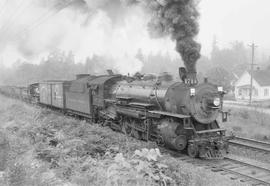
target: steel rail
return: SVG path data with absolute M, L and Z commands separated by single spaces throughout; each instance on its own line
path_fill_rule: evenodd
M 210 161 L 212 160 L 204 161 L 206 160 L 195 159 L 185 155 L 178 157 L 176 152 L 166 149 L 162 148 L 160 149 L 164 152 L 162 153 L 166 152 L 178 159 L 184 162 L 189 163 L 195 166 L 202 167 L 208 167 L 207 169 L 211 170 L 213 172 L 219 172 L 228 173 L 225 175 L 228 175 L 233 178 L 242 182 L 246 183 L 250 182 L 252 186 L 253 185 L 259 185 L 270 186 L 270 169 L 256 165 L 252 164 L 228 157 L 225 157 L 224 160 Z M 251 170 L 255 169 L 257 173 L 257 174 L 264 173 L 260 175 L 266 174 L 268 180 L 262 179 L 259 178 L 254 175 L 249 175 L 248 170 L 253 171 Z M 239 170 L 233 170 L 234 168 L 236 169 L 240 168 L 243 172 Z M 232 176 L 236 176 L 236 178 L 234 177 Z M 233 168 L 228 168 L 231 167 Z
M 229 144 L 233 145 L 240 146 L 247 148 L 253 149 L 258 151 L 267 152 L 265 153 L 270 153 L 270 143 L 265 142 L 252 139 L 237 137 L 235 137 L 235 138 L 229 141 Z
M 258 169 L 260 169 L 264 171 L 269 172 L 269 176 L 270 174 L 270 169 L 262 167 L 252 164 L 247 163 L 242 161 L 227 157 L 225 157 L 224 160 L 229 160 L 227 161 L 235 162 L 239 164 L 251 167 Z
M 236 140 L 240 140 L 254 143 L 262 144 L 268 146 L 269 146 L 270 149 L 270 143 L 269 142 L 261 141 L 253 139 L 241 137 L 235 137 Z

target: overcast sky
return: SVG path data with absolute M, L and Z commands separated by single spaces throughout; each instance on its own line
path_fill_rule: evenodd
M 202 55 L 209 55 L 211 51 L 213 39 L 215 35 L 218 43 L 221 48 L 225 47 L 229 47 L 231 42 L 237 40 L 242 41 L 247 45 L 254 41 L 258 47 L 256 52 L 263 53 L 268 56 L 270 55 L 270 0 L 201 0 L 199 7 L 200 17 L 200 32 L 197 38 L 202 45 Z M 62 12 L 58 17 L 52 18 L 36 29 L 30 42 L 24 43 L 25 46 L 33 45 L 36 50 L 42 50 L 43 45 L 47 47 L 52 45 L 48 40 L 53 37 L 52 41 L 58 38 L 57 33 L 58 29 L 61 36 L 61 29 L 70 31 L 64 40 L 57 46 L 62 46 L 64 50 L 74 50 L 78 57 L 82 53 L 88 55 L 90 50 L 94 53 L 107 47 L 107 54 L 110 49 L 113 54 L 129 52 L 135 54 L 139 47 L 148 52 L 161 50 L 164 52 L 168 51 L 174 53 L 178 56 L 174 50 L 175 45 L 169 41 L 151 41 L 147 34 L 146 30 L 138 19 L 142 19 L 137 12 L 133 13 L 137 18 L 129 17 L 126 22 L 130 24 L 125 27 L 125 33 L 120 29 L 114 33 L 115 38 L 111 45 L 108 45 L 108 38 L 113 38 L 105 32 L 101 35 L 99 30 L 91 27 L 83 31 L 76 32 L 76 26 L 69 23 L 65 24 L 63 18 L 67 18 L 66 12 Z M 4 22 L 5 18 L 16 18 L 17 21 L 9 21 L 9 24 L 15 27 L 21 24 L 24 19 L 28 19 L 38 17 L 35 11 L 40 12 L 35 9 L 30 13 L 31 9 L 26 9 L 16 14 L 13 7 L 22 4 L 29 8 L 32 4 L 28 5 L 30 1 L 26 0 L 0 0 L 0 6 L 5 4 L 6 1 L 10 4 L 13 2 L 15 6 L 10 6 L 10 9 L 6 8 L 6 12 L 0 7 L 0 24 L 3 30 L 7 30 L 12 34 L 12 30 L 8 30 Z M 2 57 L 4 63 L 10 65 L 20 54 L 11 46 L 7 46 L 4 51 L 0 51 L 0 57 Z M 102 24 L 105 28 L 109 26 L 106 23 Z M 60 25 L 60 29 L 52 25 Z M 33 62 L 40 61 L 34 58 Z M 83 32 L 88 34 L 82 35 Z M 17 17 L 13 15 L 21 15 Z M 46 24 L 50 26 L 46 28 Z M 23 20 L 19 21 L 21 17 Z M 13 45 L 12 42 L 8 44 Z M 97 24 L 98 28 L 100 23 Z M 97 37 L 96 35 L 102 38 Z
M 200 11 L 201 15 L 200 24 L 200 30 L 199 39 L 202 43 L 203 49 L 202 54 L 208 54 L 211 49 L 211 44 L 213 40 L 213 36 L 215 35 L 218 41 L 219 46 L 229 46 L 230 42 L 236 40 L 243 41 L 246 45 L 254 41 L 259 47 L 258 50 L 265 53 L 266 55 L 270 55 L 270 0 L 202 0 L 200 4 Z

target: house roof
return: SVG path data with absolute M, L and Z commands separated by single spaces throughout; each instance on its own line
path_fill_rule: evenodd
M 253 72 L 253 76 L 254 78 L 260 86 L 270 86 L 270 70 L 256 70 L 254 71 Z M 250 71 L 249 72 L 250 74 Z

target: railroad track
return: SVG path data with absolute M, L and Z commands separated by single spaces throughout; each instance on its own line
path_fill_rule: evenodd
M 187 156 L 183 156 L 178 158 L 181 160 L 199 167 L 203 167 L 212 171 L 231 178 L 233 180 L 237 180 L 241 182 L 256 186 L 270 186 L 270 169 L 262 166 L 257 165 L 230 157 L 226 157 L 222 160 L 207 160 L 193 159 Z
M 239 137 L 235 137 L 234 139 L 229 141 L 230 145 L 241 147 L 245 147 L 244 148 L 253 150 L 262 152 L 266 154 L 270 154 L 270 143 L 265 142 L 251 139 Z
M 229 176 L 233 179 L 237 179 L 241 181 L 242 182 L 249 183 L 252 185 L 265 185 L 270 186 L 270 169 L 265 167 L 263 167 L 246 162 L 237 159 L 226 157 L 222 163 L 215 165 L 215 166 L 212 170 L 212 171 L 217 172 L 221 172 L 221 174 L 229 174 Z
M 198 167 L 203 167 L 212 171 L 231 178 L 233 180 L 237 180 L 241 182 L 246 183 L 250 185 L 263 186 L 270 186 L 270 166 L 264 164 L 260 162 L 257 162 L 240 159 L 239 157 L 229 156 L 226 157 L 222 160 L 210 160 L 194 159 L 186 155 L 180 154 L 174 151 L 169 151 L 171 150 L 161 148 L 161 151 L 167 153 L 176 158 L 187 163 L 189 163 Z M 230 141 L 230 145 L 231 144 L 258 151 L 270 154 L 270 144 L 265 142 L 244 138 L 235 137 L 235 139 Z

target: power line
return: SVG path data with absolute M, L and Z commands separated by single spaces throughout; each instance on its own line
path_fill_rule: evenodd
M 40 17 L 28 28 L 24 29 L 24 31 L 23 31 L 19 34 L 23 34 L 27 31 L 31 31 L 33 30 L 45 22 L 53 16 L 57 14 L 61 11 L 69 6 L 72 2 L 70 2 L 60 7 L 55 11 L 51 11 L 47 12 L 45 16 L 44 15 Z
M 41 16 L 33 22 L 33 24 L 29 26 L 30 27 L 24 29 L 23 31 L 18 33 L 14 35 L 14 41 L 18 41 L 20 39 L 17 36 L 21 35 L 28 31 L 32 31 L 33 30 L 39 26 L 53 16 L 57 14 L 61 11 L 66 8 L 72 4 L 72 1 L 71 1 L 64 5 L 62 4 L 55 8 L 57 9 L 53 11 L 49 9 L 48 10 L 50 11 L 46 11 L 46 13 Z
M 16 27 L 16 23 L 19 23 L 17 21 L 17 17 L 25 11 L 20 11 L 20 14 L 17 14 L 16 19 L 13 20 L 10 25 L 6 30 L 6 32 L 7 36 L 6 34 L 7 37 L 12 34 L 12 29 L 15 27 L 16 29 L 15 25 Z M 24 9 L 21 10 L 27 10 L 29 6 L 30 8 L 32 4 L 28 4 Z
M 47 9 L 47 11 L 45 11 L 45 13 L 40 16 L 27 27 L 20 32 L 14 35 L 15 42 L 19 38 L 15 39 L 17 36 L 25 34 L 28 31 L 29 32 L 33 30 L 39 26 L 50 18 L 58 13 L 62 10 L 69 6 L 72 2 L 70 2 L 62 6 L 56 7 L 56 10 Z
M 12 23 L 14 18 L 16 18 L 16 14 L 17 16 L 19 11 L 20 14 L 21 8 L 24 6 L 22 6 L 25 1 L 23 0 L 21 0 L 17 5 L 17 6 L 11 9 L 16 9 L 17 11 L 17 12 L 13 14 L 12 12 L 9 17 L 7 19 L 7 23 L 3 26 L 0 31 L 3 33 L 7 32 L 8 33 L 7 31 L 11 29 L 8 29 L 11 27 L 9 26 L 13 24 L 8 24 L 8 23 Z

